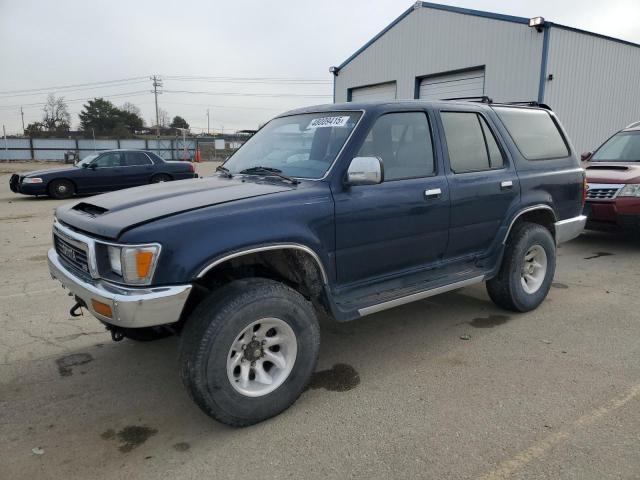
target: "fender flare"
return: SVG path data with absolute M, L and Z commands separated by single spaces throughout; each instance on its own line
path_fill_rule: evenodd
M 208 264 L 197 273 L 196 278 L 202 278 L 204 275 L 217 266 L 229 260 L 259 252 L 279 250 L 299 250 L 311 256 L 320 270 L 324 284 L 328 286 L 328 277 L 324 266 L 317 253 L 312 249 L 304 245 L 295 243 L 285 243 L 283 244 L 274 244 L 248 248 L 230 253 L 217 258 Z
M 523 214 L 537 210 L 546 210 L 550 211 L 553 217 L 554 224 L 557 220 L 555 212 L 552 207 L 546 204 L 538 204 L 532 206 L 526 207 L 520 210 L 513 218 L 510 223 L 505 236 L 502 241 L 503 246 L 505 244 L 515 223 Z

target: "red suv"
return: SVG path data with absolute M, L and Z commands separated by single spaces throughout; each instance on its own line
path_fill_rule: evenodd
M 585 166 L 588 185 L 587 200 L 584 213 L 588 218 L 586 229 L 620 229 L 640 231 L 640 122 L 635 122 L 612 136 L 595 151 L 583 154 L 582 158 L 586 162 Z

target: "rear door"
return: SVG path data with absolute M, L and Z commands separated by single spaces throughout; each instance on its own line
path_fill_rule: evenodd
M 127 151 L 123 153 L 124 157 L 124 181 L 127 186 L 136 186 L 148 184 L 154 172 L 154 167 L 153 163 L 145 153 L 140 151 Z
M 339 283 L 344 285 L 378 280 L 384 277 L 399 275 L 430 266 L 441 258 L 446 248 L 449 223 L 449 201 L 445 178 L 434 154 L 432 135 L 427 113 L 423 111 L 385 113 L 375 120 L 356 156 L 374 156 L 382 159 L 384 168 L 384 180 L 382 184 L 345 187 L 341 192 L 334 192 L 336 225 L 336 261 Z
M 447 175 L 451 198 L 451 220 L 449 240 L 446 257 L 450 259 L 467 256 L 475 257 L 488 251 L 507 215 L 511 206 L 519 197 L 519 182 L 514 166 L 501 146 L 490 119 L 479 111 L 453 110 L 449 111 L 441 110 L 440 115 L 441 126 L 444 133 L 444 150 L 448 165 Z

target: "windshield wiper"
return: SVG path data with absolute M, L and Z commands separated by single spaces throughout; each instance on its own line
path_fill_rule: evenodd
M 225 167 L 222 165 L 218 165 L 220 166 L 217 166 L 215 171 L 217 172 L 221 172 L 226 178 L 233 178 L 233 174 Z
M 299 180 L 289 176 L 282 174 L 281 170 L 271 167 L 258 166 L 254 166 L 240 171 L 239 174 L 246 174 L 250 175 L 255 174 L 264 174 L 276 176 L 289 182 L 295 185 L 300 184 Z

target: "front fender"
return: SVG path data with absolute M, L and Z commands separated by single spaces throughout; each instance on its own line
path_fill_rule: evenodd
M 333 256 L 334 242 L 333 201 L 327 184 L 323 182 L 311 182 L 317 185 L 268 196 L 239 200 L 186 212 L 154 221 L 125 232 L 119 240 L 125 243 L 157 242 L 163 245 L 162 252 L 154 279 L 154 284 L 161 285 L 193 282 L 208 268 L 233 255 L 259 248 L 274 248 L 280 246 L 293 246 L 313 252 L 323 270 L 327 281 L 331 281 L 335 276 Z

